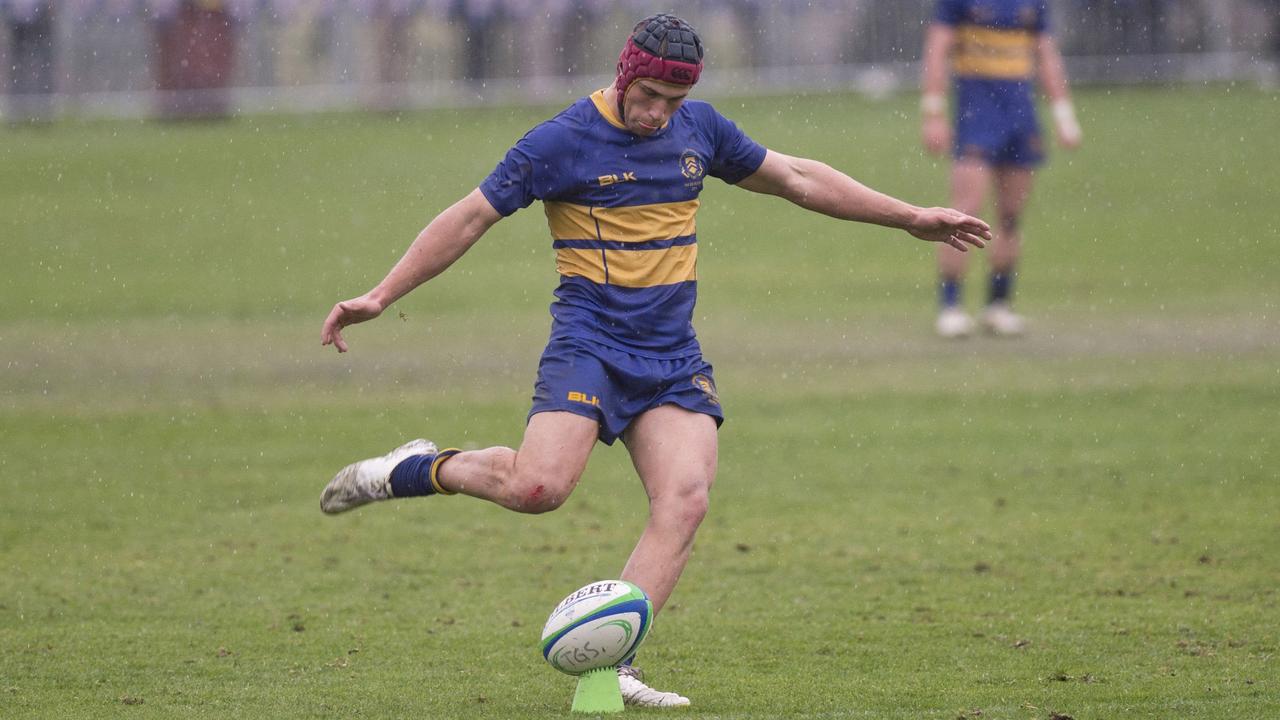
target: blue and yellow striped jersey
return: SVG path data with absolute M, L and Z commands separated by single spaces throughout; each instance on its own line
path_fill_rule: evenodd
M 704 178 L 709 175 L 734 184 L 758 170 L 767 152 L 706 102 L 686 100 L 663 129 L 646 138 L 629 133 L 599 90 L 531 130 L 512 148 L 479 188 L 496 210 L 507 216 L 539 199 L 543 202 L 553 241 L 560 281 L 552 307 L 552 337 L 580 337 L 646 357 L 669 358 L 697 354 L 699 349 L 691 323 L 696 296 L 696 214 Z
M 1034 78 L 1036 36 L 1048 31 L 1048 11 L 1046 0 L 938 0 L 934 20 L 956 28 L 957 42 L 952 58 L 953 73 L 957 78 L 1027 82 Z

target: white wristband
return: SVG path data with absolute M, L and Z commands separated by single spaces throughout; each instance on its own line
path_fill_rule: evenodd
M 928 116 L 941 115 L 945 113 L 947 104 L 945 96 L 937 93 L 926 93 L 921 98 L 920 107 L 923 114 Z
M 1059 99 L 1052 103 L 1052 112 L 1058 132 L 1064 140 L 1074 141 L 1078 142 L 1082 135 L 1082 131 L 1077 119 L 1072 102 L 1068 99 Z

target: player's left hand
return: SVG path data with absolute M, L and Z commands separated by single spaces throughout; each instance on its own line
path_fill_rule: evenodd
M 950 208 L 933 207 L 920 209 L 913 221 L 906 229 L 913 236 L 926 241 L 944 243 L 963 252 L 972 247 L 982 248 L 993 238 L 989 225 L 980 219 Z

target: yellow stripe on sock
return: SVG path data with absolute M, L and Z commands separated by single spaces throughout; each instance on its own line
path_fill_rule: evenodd
M 450 491 L 443 488 L 438 479 L 439 468 L 445 460 L 463 451 L 457 448 L 448 448 L 438 452 L 434 461 L 432 462 L 429 473 L 429 477 L 431 484 L 437 493 L 444 495 L 454 495 L 457 491 Z

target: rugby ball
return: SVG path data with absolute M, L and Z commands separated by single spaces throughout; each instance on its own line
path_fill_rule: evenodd
M 543 628 L 541 646 L 543 656 L 552 667 L 567 674 L 578 675 L 597 669 L 616 666 L 633 656 L 650 629 L 653 613 L 652 605 L 646 594 L 637 585 L 621 580 L 603 580 L 586 585 L 565 597 L 554 609 Z

